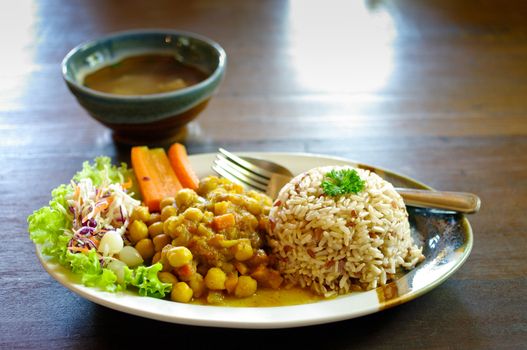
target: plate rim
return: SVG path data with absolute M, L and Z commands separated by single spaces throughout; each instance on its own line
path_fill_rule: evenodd
M 62 285 L 76 294 L 92 302 L 115 310 L 142 317 L 168 322 L 188 325 L 235 328 L 256 329 L 288 328 L 329 323 L 359 317 L 387 309 L 412 300 L 427 293 L 442 284 L 449 278 L 463 265 L 470 255 L 473 245 L 473 231 L 467 216 L 462 214 L 462 220 L 466 242 L 461 256 L 448 271 L 424 286 L 384 302 L 377 298 L 377 289 L 358 293 L 343 295 L 333 299 L 298 305 L 267 307 L 229 307 L 174 303 L 166 300 L 151 298 L 156 301 L 168 303 L 172 305 L 176 304 L 184 310 L 211 310 L 242 314 L 239 310 L 245 310 L 262 315 L 262 310 L 269 311 L 278 311 L 294 313 L 306 309 L 317 309 L 312 305 L 330 305 L 343 300 L 350 300 L 365 296 L 365 300 L 369 300 L 370 304 L 357 311 L 352 310 L 345 313 L 329 314 L 322 317 L 297 318 L 282 320 L 277 320 L 272 318 L 261 320 L 254 319 L 250 321 L 237 319 L 233 317 L 228 320 L 193 318 L 163 314 L 146 309 L 140 309 L 119 302 L 120 296 L 138 298 L 142 301 L 146 301 L 144 297 L 130 291 L 125 291 L 114 293 L 103 291 L 94 287 L 88 287 L 62 276 L 60 270 L 71 273 L 67 268 L 42 255 L 40 245 L 35 244 L 36 255 L 47 273 Z M 304 152 L 235 152 L 239 155 L 264 158 L 283 157 L 303 157 L 307 159 L 314 158 L 324 161 L 334 160 L 354 165 L 360 165 L 394 175 L 423 188 L 432 189 L 431 187 L 415 179 L 391 170 L 342 157 Z M 188 156 L 190 160 L 202 158 L 214 157 L 217 153 L 201 153 Z M 375 293 L 378 303 L 374 303 L 372 298 Z M 263 316 L 270 316 L 265 311 Z

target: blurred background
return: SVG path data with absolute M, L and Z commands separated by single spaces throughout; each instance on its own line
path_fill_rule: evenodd
M 102 1 L 68 2 L 20 0 L 16 2 L 1 2 L 0 36 L 4 52 L 0 69 L 0 111 L 1 145 L 8 149 L 23 146 L 57 149 L 63 146 L 55 143 L 53 135 L 68 132 L 74 142 L 67 148 L 73 152 L 78 144 L 89 144 L 94 154 L 114 153 L 109 130 L 90 119 L 67 90 L 61 78 L 59 63 L 69 50 L 80 43 L 112 32 L 136 28 L 173 28 L 198 32 L 219 42 L 228 53 L 227 74 L 219 92 L 202 115 L 189 126 L 186 140 L 191 152 L 213 151 L 219 144 L 235 149 L 242 143 L 245 150 L 285 150 L 335 154 L 384 166 L 395 166 L 401 171 L 413 174 L 417 166 L 422 179 L 432 179 L 435 171 L 448 171 L 453 189 L 459 176 L 483 176 L 479 174 L 461 174 L 454 161 L 443 165 L 448 168 L 438 170 L 435 164 L 444 159 L 434 151 L 444 149 L 469 162 L 487 161 L 486 153 L 479 159 L 463 157 L 468 148 L 476 147 L 487 153 L 485 138 L 491 130 L 494 136 L 525 134 L 527 122 L 511 131 L 509 125 L 523 117 L 527 73 L 525 43 L 527 33 L 526 2 L 509 2 L 499 5 L 499 17 L 494 15 L 496 1 L 348 1 L 340 0 L 318 1 L 154 1 Z M 468 132 L 474 139 L 470 144 L 456 138 Z M 18 115 L 21 104 L 30 108 L 30 114 Z M 69 131 L 69 123 L 73 117 L 78 127 Z M 35 132 L 48 134 L 46 138 L 36 137 Z

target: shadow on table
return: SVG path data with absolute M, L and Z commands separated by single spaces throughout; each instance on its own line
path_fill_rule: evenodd
M 323 325 L 298 328 L 267 330 L 250 330 L 200 327 L 171 324 L 142 318 L 110 310 L 94 304 L 91 340 L 97 342 L 96 347 L 111 347 L 133 345 L 142 340 L 154 344 L 171 344 L 176 348 L 184 344 L 193 348 L 205 348 L 210 349 L 226 347 L 233 349 L 270 349 L 283 348 L 294 343 L 294 348 L 323 349 L 386 347 L 423 348 L 453 346 L 461 342 L 477 347 L 481 338 L 476 329 L 476 322 L 456 295 L 456 287 L 450 288 L 445 285 L 432 292 L 409 303 L 381 312 L 360 318 Z

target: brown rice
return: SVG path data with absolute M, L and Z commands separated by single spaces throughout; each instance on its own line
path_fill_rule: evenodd
M 357 194 L 353 194 L 331 197 L 324 194 L 321 185 L 325 174 L 333 169 L 337 170 L 350 167 L 323 167 L 313 169 L 296 177 L 281 190 L 270 213 L 271 227 L 270 242 L 273 252 L 278 258 L 278 267 L 288 282 L 304 287 L 309 286 L 316 292 L 328 296 L 347 293 L 354 290 L 369 290 L 388 283 L 394 278 L 400 268 L 411 269 L 423 259 L 422 248 L 418 248 L 411 237 L 408 216 L 403 200 L 391 184 L 369 170 L 355 169 L 365 184 L 364 189 Z

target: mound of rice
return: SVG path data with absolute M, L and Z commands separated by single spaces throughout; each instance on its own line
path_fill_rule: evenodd
M 304 287 L 309 286 L 317 293 L 327 296 L 355 291 L 372 289 L 390 282 L 401 268 L 411 269 L 424 258 L 422 251 L 414 242 L 411 236 L 408 215 L 403 200 L 391 184 L 370 171 L 348 167 L 323 167 L 313 169 L 294 178 L 280 192 L 270 212 L 271 229 L 269 243 L 278 261 L 278 267 L 288 282 Z M 325 174 L 334 169 L 355 169 L 360 177 L 365 183 L 364 189 L 357 194 L 351 194 L 332 197 L 325 195 L 321 186 Z

